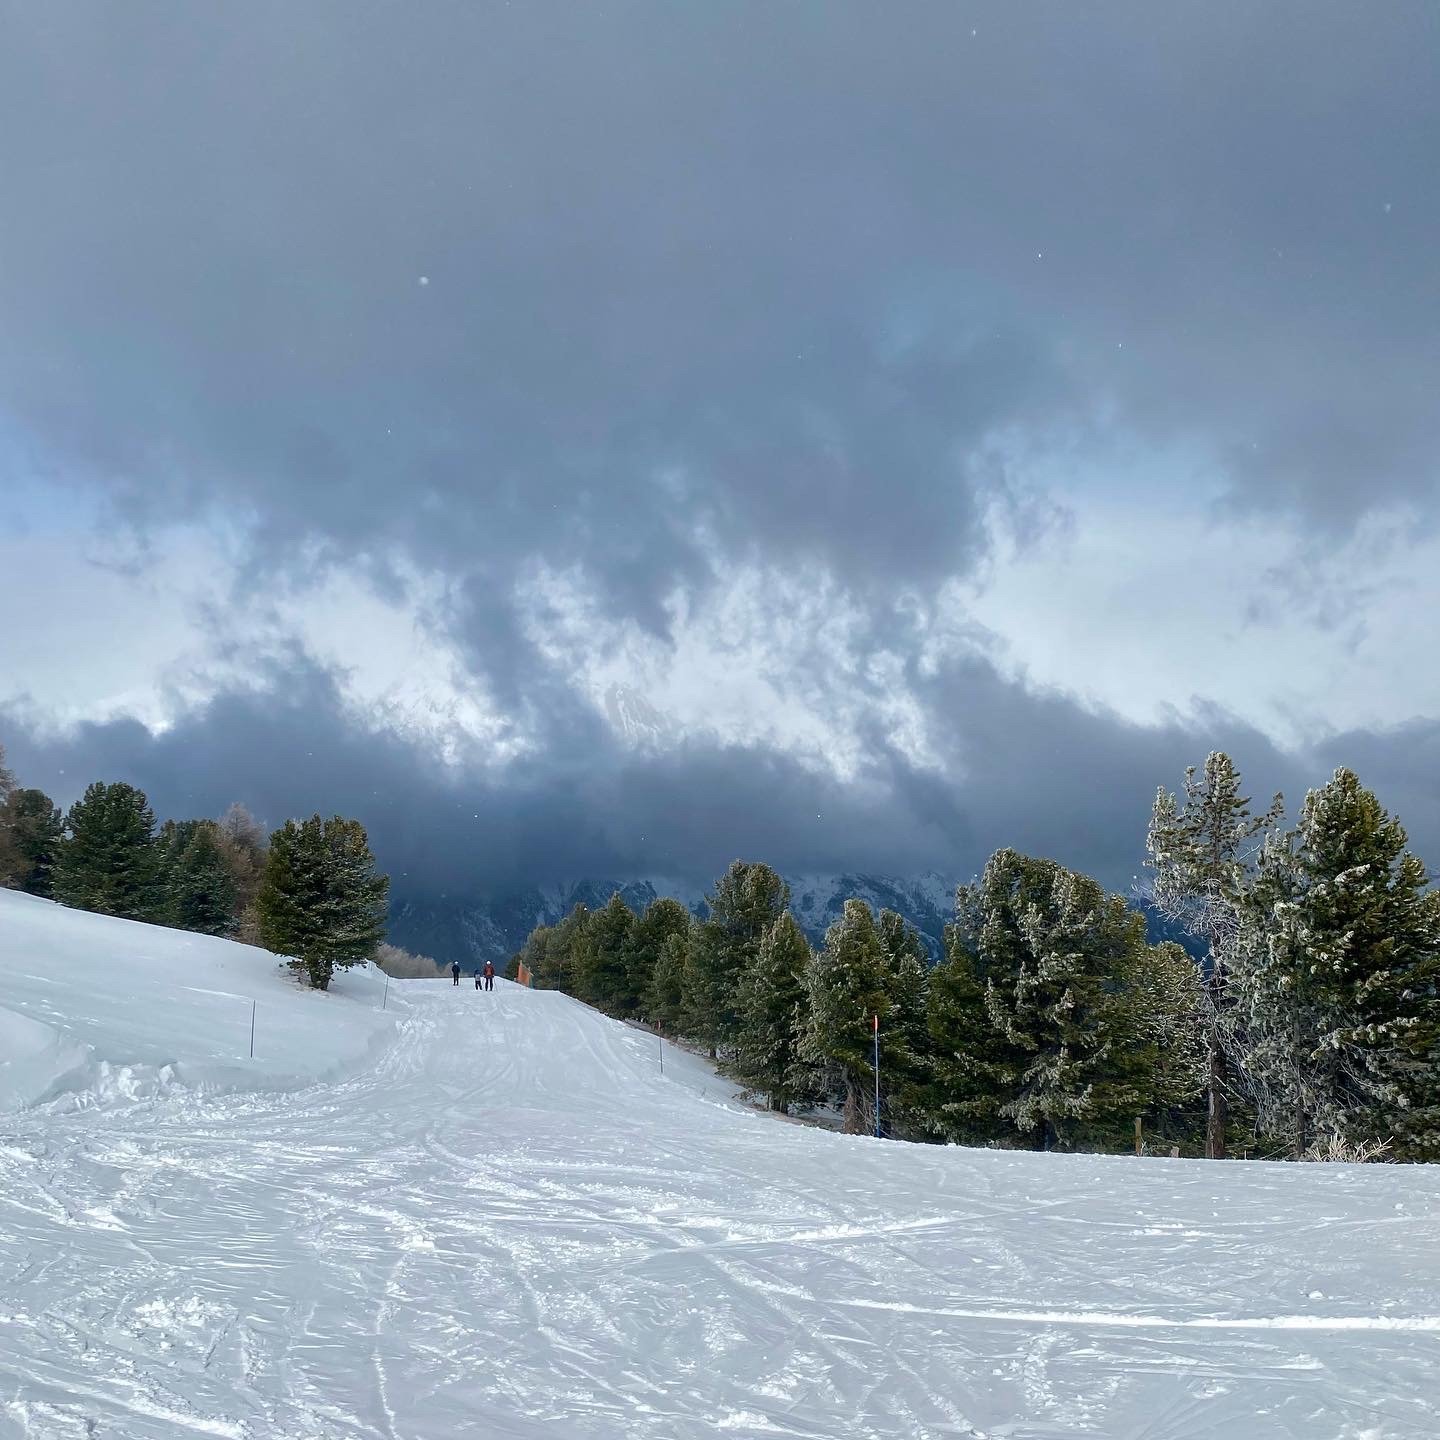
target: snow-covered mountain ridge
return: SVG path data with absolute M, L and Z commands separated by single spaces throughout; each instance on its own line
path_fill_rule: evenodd
M 677 898 L 697 915 L 705 914 L 705 886 L 660 876 L 623 880 L 584 879 L 572 883 L 531 888 L 489 898 L 459 896 L 425 899 L 397 894 L 390 911 L 389 934 L 390 942 L 445 963 L 457 958 L 464 964 L 489 958 L 501 961 L 516 952 L 535 925 L 555 923 L 578 904 L 599 909 L 617 890 L 637 913 L 661 895 Z M 955 883 L 935 873 L 907 878 L 852 874 L 787 876 L 791 891 L 791 908 L 813 943 L 822 943 L 826 929 L 839 917 L 846 899 L 863 898 L 876 909 L 895 909 L 918 928 L 935 958 L 942 952 L 944 926 L 953 916 Z

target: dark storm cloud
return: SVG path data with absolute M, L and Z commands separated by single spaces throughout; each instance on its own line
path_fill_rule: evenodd
M 1238 761 L 1259 810 L 1282 788 L 1294 815 L 1307 787 L 1327 779 L 1334 751 L 1386 796 L 1395 786 L 1395 749 L 1379 737 L 1352 733 L 1311 757 L 1284 756 L 1259 734 L 1222 712 L 1154 727 L 1135 726 L 1056 694 L 1037 695 L 978 662 L 952 667 L 929 682 L 928 701 L 952 723 L 938 736 L 949 774 L 918 768 L 877 737 L 858 779 L 845 784 L 762 748 L 692 744 L 651 757 L 620 749 L 599 729 L 556 732 L 543 755 L 494 773 L 446 766 L 399 738 L 364 732 L 346 715 L 330 675 L 298 661 L 273 673 L 267 688 L 224 695 L 161 736 L 132 721 L 87 726 L 62 739 L 39 737 L 0 711 L 0 728 L 16 774 L 68 801 L 92 778 L 125 779 L 144 788 L 162 815 L 218 814 L 237 797 L 272 824 L 290 815 L 343 808 L 365 820 L 399 894 L 411 899 L 442 894 L 501 894 L 546 880 L 657 875 L 704 883 L 735 857 L 764 858 L 787 872 L 943 873 L 967 879 L 999 845 L 1010 845 L 1087 870 L 1123 892 L 1142 871 L 1145 827 L 1157 785 L 1178 789 L 1185 769 L 1214 748 L 1226 748 Z M 1440 855 L 1440 791 L 1408 795 L 1403 814 L 1420 854 Z
M 418 753 L 350 724 L 325 676 L 302 668 L 265 694 L 222 696 L 160 737 L 126 724 L 86 729 L 58 750 L 14 744 L 42 767 L 135 775 L 175 812 L 213 809 L 239 792 L 260 810 L 367 809 L 397 865 L 409 854 L 461 879 L 514 866 L 712 870 L 735 850 L 802 867 L 968 865 L 1008 839 L 1118 879 L 1131 873 L 1151 789 L 1219 740 L 1287 783 L 1293 773 L 1265 742 L 1225 721 L 1144 729 L 1003 682 L 985 667 L 911 679 L 944 740 L 945 779 L 915 771 L 877 737 L 863 783 L 841 788 L 774 754 L 690 748 L 644 763 L 615 752 L 593 715 L 529 649 L 509 592 L 534 557 L 583 567 L 608 611 L 663 631 L 662 597 L 751 556 L 828 568 L 868 611 L 867 647 L 900 633 L 893 593 L 968 570 L 983 554 L 982 509 L 998 496 L 1043 526 L 1047 505 L 1011 473 L 1014 454 L 1103 457 L 1110 443 L 1188 447 L 1224 466 L 1235 504 L 1283 509 L 1323 547 L 1367 506 L 1431 495 L 1440 418 L 1437 18 L 1431 5 L 1187 3 L 1091 6 L 787 4 L 433 5 L 53 6 L 0 0 L 0 421 L 52 479 L 100 481 L 140 528 L 214 509 L 250 528 L 253 570 L 363 561 L 379 582 L 407 555 L 454 581 L 456 637 L 505 710 L 527 712 L 540 749 L 495 785 L 445 775 Z
M 731 549 L 808 549 L 864 579 L 963 569 L 977 542 L 969 457 L 998 427 L 1070 428 L 1101 404 L 1161 441 L 1189 436 L 1226 454 L 1245 498 L 1333 517 L 1432 480 L 1438 357 L 1436 19 L 1429 6 L 1252 5 L 970 6 L 401 6 L 255 4 L 239 7 L 5 7 L 0 60 L 0 161 L 7 196 L 0 245 L 0 402 L 65 464 L 85 460 L 146 512 L 225 500 L 254 512 L 269 544 L 314 533 L 347 550 L 399 543 L 447 565 L 543 550 L 584 559 L 613 582 L 615 603 L 642 610 L 659 585 L 698 572 L 687 543 L 701 520 Z M 655 481 L 678 474 L 682 502 Z

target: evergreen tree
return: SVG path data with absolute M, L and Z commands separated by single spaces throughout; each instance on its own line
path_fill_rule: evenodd
M 15 788 L 13 773 L 6 767 L 4 747 L 0 744 L 0 888 L 14 885 L 21 866 L 18 850 L 15 844 L 8 811 L 10 798 Z
M 756 961 L 744 971 L 740 981 L 739 1018 L 734 1073 L 744 1084 L 765 1094 L 771 1109 L 785 1114 L 809 1090 L 807 1069 L 800 1058 L 800 1042 L 806 1023 L 807 980 L 812 959 L 811 948 L 793 914 L 785 910 L 762 939 Z
M 12 790 L 0 806 L 0 851 L 8 846 L 11 859 L 8 880 L 14 887 L 28 893 L 47 898 L 51 896 L 53 870 L 64 837 L 64 820 L 60 810 L 42 790 L 22 788 Z M 0 884 L 6 883 L 4 876 L 0 875 Z
M 882 908 L 876 923 L 884 956 L 890 1007 L 881 1044 L 887 1054 L 882 1055 L 882 1104 L 892 1131 L 918 1133 L 924 1130 L 923 1112 L 930 1066 L 930 1048 L 928 1028 L 929 954 L 916 928 L 896 912 Z
M 1440 899 L 1428 889 L 1424 865 L 1406 849 L 1406 832 L 1350 770 L 1338 769 L 1329 784 L 1308 794 L 1295 831 L 1268 844 L 1252 894 L 1234 985 L 1244 1023 L 1245 1058 L 1263 1131 L 1302 1156 L 1312 1142 L 1334 1136 L 1349 1145 L 1390 1140 L 1402 1158 L 1433 1159 L 1440 1156 Z
M 1006 1096 L 1001 1087 L 1005 1077 L 1019 1068 L 1021 1056 L 990 1021 L 984 984 L 977 973 L 978 957 L 965 944 L 967 928 L 953 924 L 946 927 L 946 958 L 931 971 L 927 1008 L 930 1067 L 930 1081 L 922 1101 L 925 1130 L 943 1140 L 958 1143 L 981 1143 L 1001 1137 L 1005 1130 L 998 1111 Z
M 823 949 L 814 959 L 807 978 L 808 1003 L 807 1026 L 801 1045 L 802 1058 L 819 1068 L 822 1081 L 842 1105 L 846 1133 L 863 1133 L 873 1121 L 873 1017 L 880 1016 L 883 1026 L 891 1008 L 884 951 L 869 907 L 862 899 L 846 900 L 841 918 L 828 929 Z
M 535 988 L 554 989 L 577 995 L 578 976 L 585 962 L 591 913 L 583 903 L 577 903 L 571 911 L 554 926 L 548 928 L 541 951 L 536 954 L 536 965 L 532 967 L 535 978 Z
M 1147 1128 L 1166 1142 L 1180 1141 L 1189 1133 L 1188 1111 L 1205 1089 L 1208 1070 L 1208 1002 L 1198 970 L 1189 954 L 1178 943 L 1168 941 L 1137 950 L 1117 998 L 1117 1054 L 1124 1063 L 1125 1079 L 1133 1092 L 1133 1112 L 1146 1118 Z
M 684 984 L 691 929 L 694 923 L 688 916 L 685 931 L 667 935 L 653 968 L 645 1002 L 645 1013 L 662 1033 L 674 1035 L 684 1031 Z
M 720 1044 L 732 1034 L 732 1017 L 735 1000 L 735 978 L 731 969 L 733 950 L 722 927 L 713 920 L 698 921 L 691 927 L 681 977 L 680 1032 L 704 1045 L 712 1059 L 717 1058 Z
M 650 1008 L 655 974 L 670 938 L 688 934 L 691 918 L 689 911 L 677 899 L 663 897 L 655 899 L 636 920 L 630 935 L 628 965 L 630 993 L 635 997 L 635 1011 L 652 1020 L 656 1019 Z
M 257 904 L 261 935 L 267 949 L 290 957 L 291 968 L 305 972 L 313 988 L 327 990 L 336 969 L 367 962 L 383 940 L 389 878 L 377 873 L 363 825 L 337 816 L 324 821 L 318 814 L 302 822 L 289 821 L 273 833 Z
M 992 1049 L 990 1079 L 1000 1099 L 997 1114 L 1036 1147 L 1076 1147 L 1092 1129 L 1135 1105 L 1134 1060 L 1119 1043 L 1127 1020 L 1123 996 L 1127 978 L 1147 950 L 1143 918 L 1094 882 L 1051 861 L 1031 858 L 1007 849 L 993 855 L 976 886 L 962 888 L 958 898 L 960 941 L 970 952 L 984 985 L 987 1018 L 1002 1043 Z
M 163 902 L 159 857 L 155 840 L 155 818 L 144 793 L 123 782 L 111 784 L 97 782 L 89 785 L 82 798 L 71 807 L 67 819 L 69 837 L 61 848 L 53 870 L 52 882 L 55 898 L 74 907 L 125 918 L 152 921 L 162 918 Z
M 177 827 L 166 871 L 166 911 L 168 923 L 183 929 L 211 935 L 233 935 L 238 921 L 234 874 L 225 851 L 219 827 L 213 821 L 199 821 L 182 831 Z M 188 831 L 188 838 L 182 842 L 178 837 Z
M 1261 837 L 1279 822 L 1284 804 L 1278 793 L 1264 816 L 1253 816 L 1234 763 L 1221 751 L 1209 754 L 1202 772 L 1186 769 L 1183 802 L 1162 788 L 1158 791 L 1147 837 L 1148 864 L 1154 870 L 1153 899 L 1162 913 L 1179 921 L 1207 947 L 1204 973 L 1208 1005 L 1208 1109 L 1206 1155 L 1212 1158 L 1225 1158 L 1230 1085 L 1227 1051 L 1230 1002 L 1226 986 L 1235 961 L 1242 915 Z
M 610 1014 L 623 1016 L 633 1014 L 638 1005 L 638 997 L 631 988 L 630 953 L 631 932 L 635 924 L 635 915 L 617 889 L 604 907 L 594 914 L 589 925 L 588 942 L 577 976 L 579 997 Z
M 713 968 L 708 983 L 708 1000 L 716 1006 L 715 1014 L 704 1022 L 704 1028 L 713 1033 L 712 1048 L 733 1048 L 739 1027 L 739 989 L 743 973 L 757 960 L 762 940 L 789 906 L 789 885 L 769 866 L 761 862 L 734 861 L 707 897 L 708 923 L 714 927 L 700 953 Z

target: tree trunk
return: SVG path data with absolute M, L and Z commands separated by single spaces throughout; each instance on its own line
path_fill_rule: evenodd
M 1209 1075 L 1206 1141 L 1206 1157 L 1214 1159 L 1226 1159 L 1226 1139 L 1228 1110 L 1227 1087 L 1227 1061 L 1221 1042 L 1218 1021 L 1212 1026 L 1209 1038 Z

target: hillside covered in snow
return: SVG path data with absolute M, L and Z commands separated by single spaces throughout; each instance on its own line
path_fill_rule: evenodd
M 0 891 L 0 1437 L 281 1440 L 492 1436 L 515 1440 L 687 1440 L 698 1436 L 1052 1440 L 1056 1437 L 1376 1440 L 1431 1435 L 1440 1313 L 1440 1172 L 1433 1168 L 1214 1163 L 910 1147 L 787 1124 L 741 1107 L 703 1064 L 557 994 L 404 981 L 351 970 L 325 996 L 302 991 L 269 954 L 243 946 L 89 915 Z M 257 1055 L 247 1056 L 252 1002 Z

